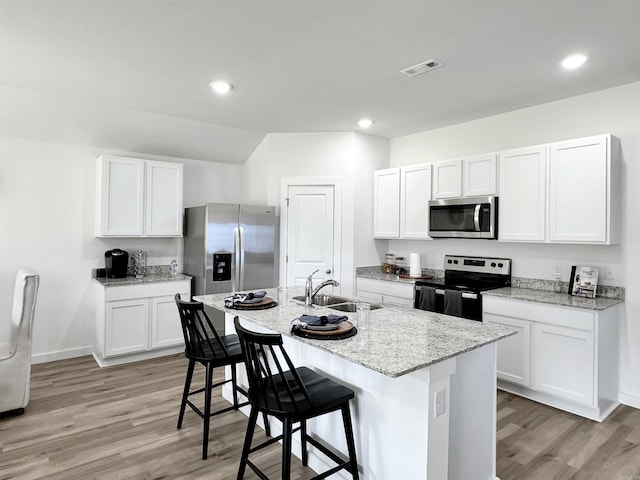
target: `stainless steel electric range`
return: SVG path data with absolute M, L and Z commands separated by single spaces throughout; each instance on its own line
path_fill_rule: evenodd
M 418 309 L 440 313 L 474 320 L 482 321 L 482 292 L 487 290 L 504 287 L 511 285 L 511 259 L 484 257 L 471 257 L 447 255 L 444 259 L 444 279 L 418 280 L 415 284 L 414 307 Z

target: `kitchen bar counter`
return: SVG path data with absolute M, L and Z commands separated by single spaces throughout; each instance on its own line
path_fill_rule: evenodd
M 548 291 L 523 288 L 507 287 L 496 289 L 483 292 L 483 296 L 488 296 L 516 300 L 527 301 L 558 306 L 577 308 L 598 311 L 604 310 L 624 302 L 624 298 L 597 297 L 593 299 L 569 295 L 565 293 L 556 293 Z
M 386 305 L 382 308 L 371 311 L 371 330 L 347 339 L 339 341 L 318 340 L 295 337 L 299 341 L 327 351 L 342 358 L 391 377 L 397 377 L 429 366 L 514 334 L 513 330 L 495 325 L 399 306 Z M 308 307 L 291 302 L 286 307 L 261 310 L 235 310 L 224 307 L 224 297 L 229 294 L 201 295 L 195 299 L 215 308 L 251 321 L 274 332 L 287 336 L 293 336 L 290 332 L 291 321 L 303 314 L 319 315 L 344 314 L 326 307 Z M 355 324 L 356 313 L 346 313 L 350 321 Z M 268 290 L 268 296 L 275 298 L 276 290 Z M 304 289 L 300 288 L 294 295 L 302 295 Z
M 371 328 L 360 328 L 356 336 L 342 340 L 314 340 L 293 336 L 289 332 L 291 321 L 303 313 L 322 315 L 342 313 L 325 307 L 308 307 L 293 303 L 265 310 L 235 310 L 224 307 L 224 294 L 196 296 L 195 299 L 225 312 L 226 332 L 234 332 L 233 320 L 236 314 L 250 331 L 282 333 L 284 346 L 296 365 L 309 367 L 352 388 L 357 393 L 352 405 L 353 427 L 362 480 L 399 478 L 430 480 L 495 480 L 496 408 L 496 341 L 516 333 L 511 329 L 402 307 L 388 306 L 371 311 Z M 346 447 L 340 416 L 332 414 L 314 419 L 308 426 L 313 435 L 344 454 Z M 310 449 L 308 466 L 319 473 L 330 467 L 322 455 Z M 293 452 L 297 457 L 301 455 L 298 437 L 294 435 Z M 280 433 L 281 425 L 274 421 L 271 425 L 273 437 Z M 242 371 L 237 373 L 239 383 L 246 386 L 246 377 Z M 302 288 L 290 288 L 290 296 L 302 294 Z M 222 394 L 228 399 L 232 398 L 230 388 L 225 386 Z M 349 320 L 355 321 L 356 313 L 348 313 Z M 275 297 L 275 291 L 268 289 L 268 296 Z M 351 478 L 338 473 L 336 477 Z

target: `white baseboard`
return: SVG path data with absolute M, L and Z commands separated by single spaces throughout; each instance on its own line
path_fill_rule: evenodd
M 619 400 L 621 403 L 634 408 L 640 409 L 640 395 L 626 394 L 628 393 L 619 392 Z
M 45 353 L 39 354 L 32 354 L 31 361 L 32 359 L 32 364 L 37 364 L 50 362 L 60 360 L 79 357 L 84 356 L 91 355 L 93 351 L 93 346 L 87 346 L 78 348 L 54 352 Z

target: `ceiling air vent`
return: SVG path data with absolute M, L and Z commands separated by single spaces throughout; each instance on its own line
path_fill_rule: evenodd
M 404 69 L 400 72 L 410 77 L 413 77 L 427 72 L 436 69 L 445 65 L 444 63 L 439 60 L 435 59 L 431 59 L 420 63 Z

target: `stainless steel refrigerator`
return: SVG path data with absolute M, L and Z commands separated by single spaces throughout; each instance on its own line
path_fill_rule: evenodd
M 246 291 L 273 287 L 277 285 L 278 277 L 278 219 L 275 207 L 216 203 L 209 203 L 204 206 L 185 208 L 184 241 L 184 272 L 193 277 L 192 288 L 193 295 Z M 224 331 L 224 315 L 213 309 L 207 309 L 207 313 L 214 319 L 216 327 L 220 332 Z

